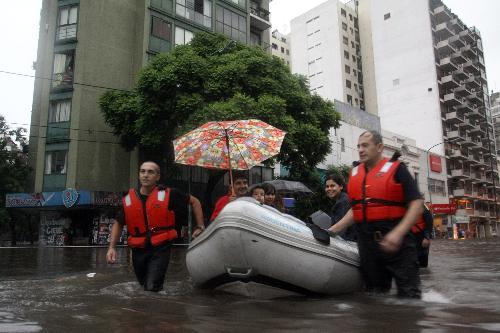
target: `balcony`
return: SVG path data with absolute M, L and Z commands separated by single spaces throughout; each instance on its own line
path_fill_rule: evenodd
M 471 197 L 472 195 L 471 191 L 470 191 L 463 189 L 454 189 L 452 190 L 453 196 L 458 197 Z
M 463 64 L 463 68 L 466 72 L 474 74 L 480 74 L 479 69 L 474 63 L 471 59 Z
M 465 29 L 465 30 L 459 32 L 459 36 L 467 43 L 472 43 L 475 41 L 475 37 L 474 39 L 473 35 L 469 29 Z
M 435 35 L 437 36 L 438 40 L 444 40 L 454 35 L 453 31 L 450 28 L 447 22 L 443 22 L 435 26 L 434 31 Z
M 455 53 L 451 54 L 451 59 L 454 63 L 459 64 L 463 63 L 467 61 L 466 57 L 460 52 L 453 52 Z
M 461 39 L 459 35 L 453 35 L 455 36 L 451 36 L 448 40 L 451 45 L 458 50 L 459 49 L 465 45 L 464 41 Z
M 451 74 L 441 77 L 441 79 L 439 83 L 447 90 L 458 87 L 459 86 L 459 82 L 456 80 L 455 79 L 452 74 Z
M 437 43 L 436 45 L 436 49 L 438 53 L 441 57 L 449 55 L 455 52 L 456 52 L 455 48 L 452 46 L 448 39 L 444 40 L 442 40 Z
M 483 102 L 482 97 L 483 97 L 481 93 L 477 92 L 472 92 L 471 94 L 467 96 L 468 101 L 474 104 L 479 104 Z
M 56 36 L 57 41 L 65 40 L 68 39 L 72 39 L 76 38 L 77 34 L 77 24 L 68 24 L 70 25 L 65 25 L 57 27 Z
M 465 83 L 469 89 L 473 89 L 478 90 L 481 88 L 481 84 L 476 78 L 476 76 L 470 76 L 470 77 L 464 80 L 463 83 Z
M 449 112 L 445 114 L 445 119 L 446 123 L 455 125 L 456 124 L 462 124 L 465 122 L 465 118 L 463 114 L 457 113 L 459 112 L 453 111 L 455 112 Z
M 471 94 L 471 93 L 464 84 L 454 89 L 455 94 L 461 98 L 462 98 Z
M 458 130 L 454 130 L 452 131 L 448 131 L 446 134 L 447 137 L 449 141 L 454 141 L 463 142 L 466 140 L 465 136 L 466 136 L 465 134 Z
M 439 22 L 445 22 L 450 20 L 451 18 L 452 20 L 452 14 L 450 10 L 444 5 L 443 5 L 436 7 L 433 11 L 433 13 L 438 23 Z
M 255 1 L 251 1 L 250 5 L 251 27 L 255 27 L 259 30 L 263 31 L 266 30 L 271 27 L 271 24 L 269 18 L 269 11 L 263 8 L 257 3 Z
M 454 18 L 450 20 L 449 23 L 453 28 L 456 31 L 460 31 L 464 29 L 465 29 L 465 27 L 463 23 L 457 18 Z
M 448 93 L 443 96 L 443 102 L 444 102 L 446 106 L 451 107 L 456 106 L 462 103 L 461 99 L 458 95 L 453 92 L 449 93 Z
M 451 178 L 460 179 L 464 179 L 470 177 L 470 173 L 469 172 L 462 169 L 453 169 L 455 170 L 451 170 Z
M 441 71 L 445 73 L 449 73 L 454 71 L 458 68 L 456 64 L 453 61 L 452 63 L 452 58 L 448 56 L 449 57 L 447 57 L 440 59 L 439 64 L 438 64 Z
M 462 64 L 460 64 L 457 66 L 457 70 L 454 71 L 453 74 L 455 77 L 457 79 L 461 81 L 465 80 L 465 79 L 469 78 L 469 74 L 464 71 Z
M 462 153 L 462 151 L 458 149 L 450 149 L 446 151 L 447 157 L 448 158 L 457 161 L 463 161 L 467 160 L 467 156 L 469 156 L 465 153 Z
M 469 131 L 470 134 L 482 136 L 482 135 L 486 135 L 486 133 L 484 129 L 479 125 L 474 125 Z

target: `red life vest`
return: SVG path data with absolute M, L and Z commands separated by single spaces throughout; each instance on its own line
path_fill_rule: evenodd
M 396 161 L 392 162 L 387 159 L 383 159 L 371 170 L 367 174 L 364 163 L 352 168 L 347 189 L 351 201 L 353 212 L 355 222 L 360 223 L 364 221 L 368 222 L 387 221 L 398 221 L 405 215 L 406 210 L 402 185 L 395 181 L 395 174 L 400 162 Z
M 426 227 L 426 223 L 424 217 L 424 213 L 422 213 L 417 220 L 417 222 L 412 226 L 411 231 L 414 234 L 418 234 L 424 232 L 424 231 Z M 424 205 L 424 210 L 428 210 L 427 206 Z
M 143 204 L 138 194 L 135 189 L 130 189 L 127 195 L 123 197 L 122 201 L 125 215 L 125 220 L 129 234 L 128 241 L 128 245 L 132 247 L 145 247 L 148 236 L 152 245 L 156 246 L 173 239 L 177 238 L 177 233 L 175 229 L 175 212 L 168 210 L 170 194 L 170 189 L 163 190 L 159 190 L 155 187 L 148 197 L 145 205 L 146 213 L 143 209 Z

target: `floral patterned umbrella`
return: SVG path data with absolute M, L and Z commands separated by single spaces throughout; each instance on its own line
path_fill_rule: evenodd
M 249 120 L 225 121 L 209 122 L 174 140 L 175 162 L 183 164 L 209 168 L 242 170 L 246 170 L 279 153 L 282 142 L 286 133 L 260 120 L 251 119 Z

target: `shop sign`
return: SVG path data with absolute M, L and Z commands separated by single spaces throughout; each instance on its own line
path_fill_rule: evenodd
M 433 154 L 430 154 L 429 157 L 429 162 L 431 171 L 438 173 L 441 173 L 442 171 L 441 157 L 437 155 Z
M 121 206 L 122 202 L 121 201 L 122 195 L 118 193 L 112 192 L 93 192 L 92 195 L 92 204 L 98 206 Z
M 450 215 L 451 214 L 455 214 L 457 208 L 456 204 L 452 203 L 450 204 L 432 204 L 431 209 L 433 214 L 446 214 Z
M 79 196 L 79 194 L 75 189 L 69 188 L 62 192 L 62 199 L 63 203 L 66 208 L 69 208 L 76 204 L 76 201 L 77 203 Z
M 30 193 L 11 193 L 6 195 L 6 208 L 25 208 L 48 207 L 66 206 L 63 200 L 66 190 L 61 192 L 52 192 Z M 79 191 L 77 199 L 70 207 L 74 205 L 90 205 L 90 191 Z M 67 204 L 71 203 L 70 197 L 69 199 L 68 197 Z

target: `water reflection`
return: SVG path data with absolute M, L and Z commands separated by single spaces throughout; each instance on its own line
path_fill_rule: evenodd
M 430 269 L 423 271 L 423 301 L 400 300 L 393 296 L 368 295 L 362 293 L 337 297 L 319 297 L 291 296 L 276 298 L 264 297 L 245 297 L 220 291 L 195 289 L 185 270 L 184 249 L 174 249 L 164 291 L 157 294 L 145 292 L 139 287 L 128 263 L 127 250 L 121 249 L 118 265 L 109 266 L 104 262 L 106 248 L 34 248 L 0 249 L 0 332 L 75 331 L 112 332 L 134 332 L 143 331 L 166 332 L 177 331 L 208 332 L 212 331 L 225 332 L 242 331 L 246 332 L 285 331 L 316 332 L 320 331 L 355 332 L 415 331 L 420 332 L 473 332 L 500 331 L 500 263 L 497 259 L 500 253 L 500 243 L 496 241 L 457 241 L 439 240 L 432 243 Z M 86 277 L 91 272 L 96 273 L 94 277 Z

